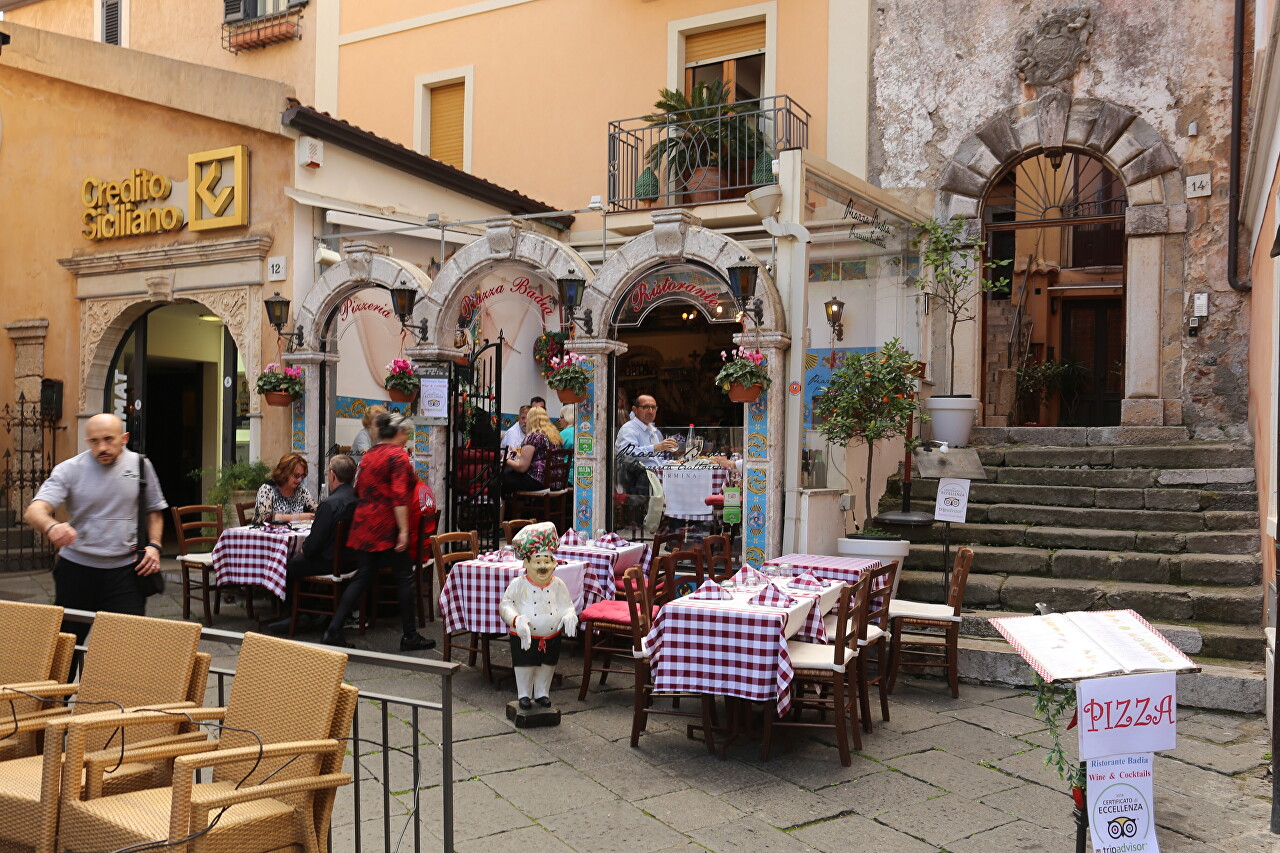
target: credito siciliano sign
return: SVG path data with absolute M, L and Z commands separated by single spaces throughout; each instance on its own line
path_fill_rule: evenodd
M 172 179 L 144 168 L 135 168 L 126 176 L 111 181 L 88 176 L 81 183 L 82 217 L 82 235 L 87 239 L 96 241 L 177 231 L 184 227 L 196 231 L 242 226 L 248 223 L 248 150 L 246 146 L 233 146 L 188 155 L 186 209 L 172 202 L 174 186 Z

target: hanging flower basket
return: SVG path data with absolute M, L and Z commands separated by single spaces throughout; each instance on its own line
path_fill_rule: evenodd
M 387 388 L 388 393 L 391 401 L 398 403 L 405 403 L 412 402 L 416 395 L 412 392 L 408 392 L 395 388 Z
M 302 396 L 305 389 L 303 369 L 298 367 L 282 367 L 277 363 L 269 363 L 256 379 L 256 389 L 266 400 L 269 405 L 278 406 L 290 406 L 293 400 Z
M 577 404 L 586 400 L 586 392 L 577 392 L 570 388 L 557 389 L 557 395 L 561 404 Z
M 274 406 L 285 407 L 290 406 L 295 398 L 287 392 L 279 391 L 266 391 L 261 393 L 268 405 Z
M 413 401 L 418 389 L 418 380 L 414 373 L 413 366 L 407 359 L 394 359 L 384 367 L 387 373 L 384 379 L 384 386 L 389 394 L 391 401 L 402 403 Z
M 748 386 L 735 382 L 731 382 L 726 393 L 731 401 L 739 403 L 750 403 L 755 401 L 764 389 L 761 385 L 755 384 Z
M 743 403 L 755 401 L 761 392 L 768 389 L 771 382 L 767 370 L 765 357 L 757 350 L 750 350 L 740 346 L 731 353 L 722 351 L 721 355 L 725 363 L 714 380 L 729 397 L 731 401 Z

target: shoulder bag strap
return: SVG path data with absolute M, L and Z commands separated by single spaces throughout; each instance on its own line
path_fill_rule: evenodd
M 144 454 L 138 453 L 138 473 L 139 483 L 137 515 L 137 537 L 136 550 L 140 553 L 145 549 L 148 539 L 146 523 L 147 516 L 145 500 L 147 487 L 146 478 L 146 458 Z

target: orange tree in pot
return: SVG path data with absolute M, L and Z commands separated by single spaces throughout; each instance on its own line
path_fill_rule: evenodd
M 865 442 L 868 446 L 864 505 L 866 522 L 874 515 L 871 504 L 874 445 L 879 440 L 905 435 L 914 416 L 919 412 L 922 421 L 928 420 L 928 414 L 922 411 L 915 392 L 920 366 L 915 357 L 901 346 L 898 339 L 894 337 L 877 352 L 848 354 L 834 371 L 827 386 L 813 401 L 815 427 L 832 446 L 843 448 L 854 442 Z
M 761 392 L 767 390 L 771 383 L 766 367 L 767 361 L 763 354 L 757 350 L 749 350 L 744 347 L 738 347 L 731 354 L 722 350 L 721 357 L 726 361 L 715 378 L 716 384 L 735 402 L 746 403 L 755 401 Z
M 269 405 L 286 406 L 303 395 L 305 389 L 303 369 L 298 367 L 283 367 L 277 363 L 269 363 L 259 375 L 256 381 L 256 391 L 265 397 Z

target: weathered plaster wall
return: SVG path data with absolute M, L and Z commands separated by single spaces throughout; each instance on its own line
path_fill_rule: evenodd
M 1225 425 L 1242 435 L 1247 418 L 1247 340 L 1249 328 L 1248 299 L 1227 286 L 1225 246 L 1233 3 L 1228 0 L 1173 0 L 1159 4 L 1137 0 L 1072 4 L 1092 9 L 1093 31 L 1088 43 L 1089 57 L 1061 87 L 1074 98 L 1098 98 L 1133 110 L 1157 131 L 1179 159 L 1180 176 L 1211 173 L 1213 196 L 1188 200 L 1186 235 L 1172 235 L 1182 246 L 1165 268 L 1166 310 L 1183 311 L 1180 372 L 1184 422 L 1206 438 Z M 872 40 L 874 48 L 869 170 L 871 182 L 909 195 L 921 208 L 932 209 L 940 175 L 959 145 L 999 111 L 1044 94 L 1022 84 L 1013 65 L 1019 35 L 1068 3 L 1050 0 L 887 0 L 875 4 Z M 1184 335 L 1193 292 L 1210 293 L 1210 316 L 1198 339 Z M 1187 136 L 1191 122 L 1199 124 L 1197 136 Z

